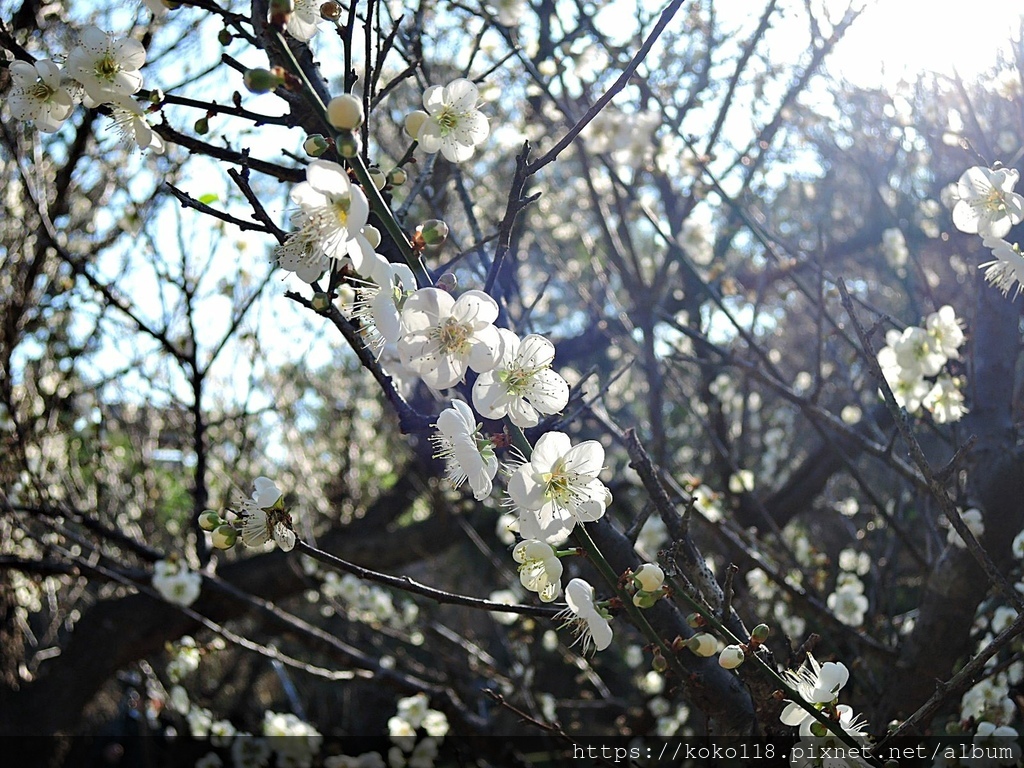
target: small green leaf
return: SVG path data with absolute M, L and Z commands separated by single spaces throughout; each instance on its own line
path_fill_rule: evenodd
M 201 204 L 208 205 L 218 201 L 219 197 L 216 193 L 208 193 L 199 197 L 198 200 Z

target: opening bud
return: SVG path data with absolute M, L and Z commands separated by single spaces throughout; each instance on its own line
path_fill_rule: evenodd
M 741 665 L 745 660 L 745 654 L 743 649 L 738 645 L 729 645 L 719 654 L 719 665 L 726 669 L 734 669 Z
M 362 232 L 373 249 L 375 249 L 380 245 L 381 239 L 381 233 L 377 228 L 368 224 L 363 227 Z
M 307 137 L 303 144 L 303 149 L 309 157 L 319 157 L 328 150 L 329 145 L 325 137 L 319 134 L 314 134 Z
M 660 590 L 664 583 L 665 577 L 663 570 L 657 564 L 647 563 L 636 570 L 633 575 L 634 581 L 638 588 L 646 592 L 654 592 Z
M 261 94 L 270 92 L 285 83 L 285 77 L 277 72 L 261 68 L 251 69 L 246 71 L 243 77 L 243 82 L 246 88 L 251 92 L 255 94 Z
M 198 520 L 200 526 L 203 530 L 212 531 L 224 523 L 217 511 L 213 510 L 206 510 L 200 514 Z
M 767 625 L 762 623 L 756 626 L 751 633 L 751 641 L 757 644 L 765 643 L 770 633 L 770 629 Z
M 237 529 L 228 524 L 222 524 L 215 529 L 212 533 L 212 544 L 216 549 L 227 550 L 234 546 L 237 541 L 238 535 Z
M 429 116 L 425 111 L 414 111 L 405 117 L 404 129 L 407 135 L 416 141 L 419 132 L 424 122 Z
M 375 187 L 379 190 L 383 190 L 387 183 L 387 176 L 379 168 L 373 167 L 368 169 L 369 175 Z
M 333 127 L 346 130 L 353 130 L 359 127 L 364 121 L 364 113 L 362 101 L 350 94 L 344 94 L 332 98 L 327 107 L 328 120 Z
M 694 635 L 686 641 L 686 647 L 697 656 L 707 658 L 715 654 L 718 648 L 718 640 L 712 635 L 708 633 L 699 633 Z

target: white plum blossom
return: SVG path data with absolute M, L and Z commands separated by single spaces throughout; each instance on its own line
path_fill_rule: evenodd
M 1021 530 L 1014 538 L 1011 545 L 1013 554 L 1017 559 L 1024 559 L 1024 530 Z
M 481 291 L 469 290 L 456 299 L 446 292 L 436 288 L 421 288 L 407 298 L 402 311 L 402 322 L 406 331 L 398 343 L 398 351 L 403 364 L 414 370 L 432 389 L 444 389 L 454 385 L 463 379 L 468 368 L 480 373 L 493 369 L 501 357 L 502 338 L 493 322 L 498 318 L 498 307 L 494 299 Z
M 113 121 L 113 126 L 118 132 L 122 142 L 133 151 L 136 146 L 143 150 L 152 150 L 158 154 L 162 154 L 164 150 L 164 143 L 161 137 L 155 133 L 144 117 L 145 112 L 135 100 L 126 96 L 116 95 L 110 97 L 111 117 Z
M 863 624 L 865 613 L 869 606 L 869 601 L 863 593 L 864 589 L 863 583 L 852 573 L 843 573 L 840 577 L 836 590 L 827 597 L 827 605 L 839 621 L 847 625 L 856 627 Z
M 291 713 L 277 713 L 266 710 L 263 723 L 263 733 L 276 755 L 276 766 L 288 765 L 292 768 L 309 768 L 320 749 L 323 739 L 322 735 L 310 724 Z
M 984 246 L 992 251 L 993 260 L 983 263 L 978 267 L 986 270 L 984 276 L 987 281 L 1002 292 L 1006 296 L 1015 283 L 1014 300 L 1024 287 L 1024 255 L 1021 255 L 1019 244 L 1011 244 L 1006 241 L 996 237 L 984 237 L 983 242 Z
M 166 601 L 187 607 L 196 601 L 201 591 L 202 579 L 201 574 L 191 570 L 184 564 L 179 561 L 161 560 L 154 563 L 154 573 L 152 579 L 152 585 Z
M 318 33 L 318 22 L 322 20 L 320 8 L 323 4 L 323 0 L 294 0 L 293 7 L 287 23 L 286 30 L 288 34 L 297 40 L 307 42 Z
M 528 539 L 538 539 L 551 543 L 558 543 L 567 537 L 577 522 L 591 522 L 603 516 L 607 506 L 611 501 L 611 493 L 597 477 L 603 468 L 604 450 L 599 442 L 591 440 L 572 447 L 570 436 L 561 432 L 550 432 L 543 435 L 536 443 L 530 460 L 517 467 L 510 477 L 507 488 L 511 503 L 519 512 L 520 535 Z
M 518 25 L 527 7 L 526 0 L 492 0 L 488 3 L 494 10 L 499 23 L 507 27 L 514 27 Z
M 493 443 L 482 435 L 477 426 L 473 412 L 467 404 L 457 400 L 452 402 L 452 408 L 445 409 L 439 416 L 436 425 L 438 432 L 430 437 L 437 449 L 436 456 L 446 461 L 446 476 L 455 488 L 468 480 L 477 501 L 482 501 L 491 494 L 492 482 L 498 468 Z
M 54 62 L 47 60 L 39 60 L 34 65 L 21 61 L 15 61 L 10 64 L 9 71 L 13 84 L 6 98 L 13 117 L 25 121 L 33 121 L 38 130 L 45 133 L 52 133 L 58 130 L 70 115 L 75 103 L 70 91 L 62 83 L 60 70 Z
M 289 551 L 294 548 L 296 537 L 291 528 L 291 517 L 283 506 L 283 494 L 273 481 L 266 477 L 258 477 L 254 482 L 254 492 L 250 500 L 238 493 L 235 503 L 239 507 L 238 511 L 243 520 L 241 534 L 242 541 L 248 547 L 261 547 L 272 541 L 284 551 Z
M 882 237 L 882 251 L 889 266 L 896 270 L 902 269 L 906 264 L 909 257 L 909 253 L 904 235 L 900 229 L 896 228 L 889 228 L 884 231 Z
M 538 540 L 525 540 L 516 545 L 513 551 L 513 558 L 519 565 L 520 580 L 523 587 L 538 594 L 542 602 L 553 602 L 561 593 L 560 579 L 563 571 L 563 565 L 554 550 L 549 544 Z
M 475 147 L 486 139 L 490 130 L 486 117 L 476 108 L 479 96 L 478 87 L 468 79 L 459 78 L 444 86 L 431 86 L 424 91 L 423 102 L 427 115 L 414 136 L 422 149 L 429 153 L 441 152 L 447 160 L 457 163 L 470 159 L 475 151 Z
M 976 508 L 970 508 L 961 514 L 963 521 L 972 534 L 979 540 L 984 533 L 984 524 L 982 514 L 980 510 Z M 967 547 L 966 543 L 956 530 L 951 527 L 948 532 L 947 537 L 947 543 L 962 549 Z
M 825 728 L 809 716 L 800 725 L 799 733 L 800 737 L 791 754 L 790 768 L 869 768 L 870 764 L 861 756 L 867 754 L 867 750 L 853 750 L 830 730 L 822 735 L 816 735 L 814 727 Z M 866 747 L 869 743 L 869 736 L 867 732 L 867 723 L 847 705 L 837 705 L 836 711 L 839 716 L 838 726 L 859 744 Z
M 746 656 L 743 649 L 738 645 L 728 645 L 720 652 L 718 660 L 719 665 L 725 669 L 734 669 L 740 666 L 745 660 Z
M 348 259 L 357 273 L 362 270 L 364 259 L 370 258 L 374 250 L 361 231 L 367 223 L 369 207 L 365 194 L 358 186 L 352 184 L 345 169 L 335 163 L 324 160 L 314 160 L 306 168 L 306 181 L 298 185 L 291 191 L 290 199 L 300 208 L 291 216 L 291 223 L 295 230 L 284 244 L 276 248 L 277 263 L 284 269 L 295 272 L 304 282 L 313 283 L 330 264 L 329 259 Z
M 830 662 L 820 665 L 812 655 L 808 653 L 807 662 L 796 671 L 786 670 L 782 674 L 797 691 L 803 700 L 813 705 L 824 705 L 834 703 L 837 699 L 838 693 L 848 682 L 849 672 L 845 665 L 840 662 Z M 810 714 L 796 702 L 790 701 L 781 713 L 780 719 L 785 725 L 800 726 L 807 720 L 813 720 Z
M 658 565 L 651 563 L 645 563 L 633 573 L 633 577 L 638 584 L 640 589 L 647 592 L 654 592 L 661 589 L 664 583 L 665 577 L 664 571 Z
M 941 424 L 959 421 L 968 412 L 964 405 L 964 396 L 960 388 L 960 383 L 947 375 L 942 375 L 937 378 L 935 383 L 927 395 L 922 399 L 922 404 L 931 414 L 936 423 Z
M 957 187 L 958 201 L 952 211 L 952 220 L 957 229 L 966 233 L 976 233 L 984 237 L 1002 238 L 1006 236 L 1013 225 L 1019 224 L 1024 218 L 1024 197 L 1012 191 L 1020 176 L 1016 170 L 1003 168 L 995 170 L 979 166 L 970 168 L 960 177 Z
M 143 78 L 139 71 L 146 61 L 146 52 L 141 43 L 129 37 L 117 38 L 94 26 L 88 26 L 81 32 L 78 46 L 71 51 L 67 59 L 65 71 L 85 88 L 85 106 L 94 107 L 110 101 L 113 96 L 130 96 L 142 88 Z
M 522 428 L 537 426 L 540 416 L 560 412 L 568 402 L 569 384 L 558 374 L 551 370 L 555 349 L 553 344 L 543 336 L 532 334 L 521 340 L 512 332 L 506 329 L 498 329 L 504 341 L 502 355 L 494 369 L 480 375 L 473 387 L 473 402 L 477 410 L 486 418 L 499 419 L 507 415 L 514 424 Z
M 379 357 L 386 345 L 397 343 L 403 333 L 401 310 L 406 298 L 415 290 L 416 282 L 411 269 L 405 264 L 387 262 L 380 254 L 371 253 L 363 264 L 363 274 L 374 282 L 363 282 L 356 286 L 353 304 L 353 316 L 362 322 L 361 330 L 368 347 L 376 351 Z
M 973 746 L 982 748 L 982 754 L 988 757 L 988 764 L 994 763 L 1001 765 L 1018 765 L 1021 757 L 1021 749 L 1018 739 L 1018 733 L 1014 728 L 1004 725 L 998 725 L 987 721 L 983 721 L 978 723 L 973 742 Z
M 933 341 L 933 346 L 948 359 L 957 359 L 959 355 L 958 349 L 966 342 L 960 319 L 956 317 L 954 309 L 948 305 L 944 305 L 937 311 L 928 315 L 925 320 L 925 328 Z
M 575 578 L 570 581 L 565 590 L 568 608 L 559 615 L 567 620 L 565 626 L 571 626 L 576 636 L 574 643 L 581 642 L 584 655 L 593 647 L 598 651 L 606 649 L 610 644 L 613 636 L 608 616 L 596 606 L 594 588 L 583 579 Z

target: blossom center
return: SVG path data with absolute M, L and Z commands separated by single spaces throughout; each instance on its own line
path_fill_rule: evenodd
M 462 114 L 457 112 L 450 106 L 446 105 L 433 117 L 441 128 L 441 135 L 445 136 L 457 126 Z
M 95 71 L 97 78 L 101 80 L 112 81 L 120 70 L 120 66 L 114 57 L 108 54 L 96 62 Z
M 505 386 L 508 393 L 517 396 L 523 395 L 527 390 L 531 381 L 540 368 L 534 368 L 512 367 L 498 373 L 498 378 Z
M 435 330 L 435 335 L 439 343 L 440 349 L 443 354 L 454 354 L 463 355 L 468 353 L 469 339 L 472 334 L 472 327 L 449 316 Z
M 55 92 L 55 90 L 51 88 L 43 81 L 38 81 L 28 90 L 28 94 L 34 99 L 40 101 L 48 101 Z
M 559 460 L 549 473 L 545 473 L 541 476 L 546 486 L 545 491 L 545 497 L 563 506 L 568 506 L 578 494 L 579 477 L 577 473 L 567 472 L 564 468 L 564 460 Z

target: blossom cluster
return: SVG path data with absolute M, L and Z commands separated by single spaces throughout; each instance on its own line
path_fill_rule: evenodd
M 54 134 L 71 115 L 77 103 L 83 103 L 88 109 L 106 105 L 122 138 L 128 143 L 159 152 L 163 152 L 163 142 L 144 119 L 145 110 L 131 97 L 141 89 L 144 80 L 140 71 L 146 60 L 146 51 L 141 43 L 130 37 L 117 37 L 91 25 L 82 30 L 78 44 L 67 56 L 63 70 L 52 60 L 44 59 L 33 62 L 17 61 L 11 63 L 10 72 L 13 85 L 6 99 L 13 118 L 33 122 L 38 131 Z
M 955 202 L 952 211 L 952 222 L 960 231 L 981 236 L 985 247 L 992 252 L 993 259 L 980 265 L 985 270 L 985 278 L 1006 296 L 1015 284 L 1014 299 L 1024 287 L 1024 258 L 1019 244 L 1004 240 L 1012 227 L 1024 221 L 1024 197 L 1012 191 L 1020 177 L 1016 170 L 1003 168 L 991 169 L 976 165 L 964 172 L 951 196 Z
M 198 597 L 201 591 L 202 579 L 201 574 L 191 570 L 180 559 L 157 561 L 154 565 L 152 580 L 152 586 L 163 598 L 169 602 L 184 606 L 190 606 Z
M 942 371 L 948 362 L 959 358 L 959 349 L 966 340 L 961 325 L 952 307 L 946 305 L 926 317 L 923 327 L 909 326 L 904 331 L 890 330 L 886 336 L 886 345 L 878 353 L 878 362 L 898 404 L 913 415 L 923 408 L 929 412 L 937 424 L 957 422 L 966 412 L 963 394 L 960 389 L 964 382 Z

